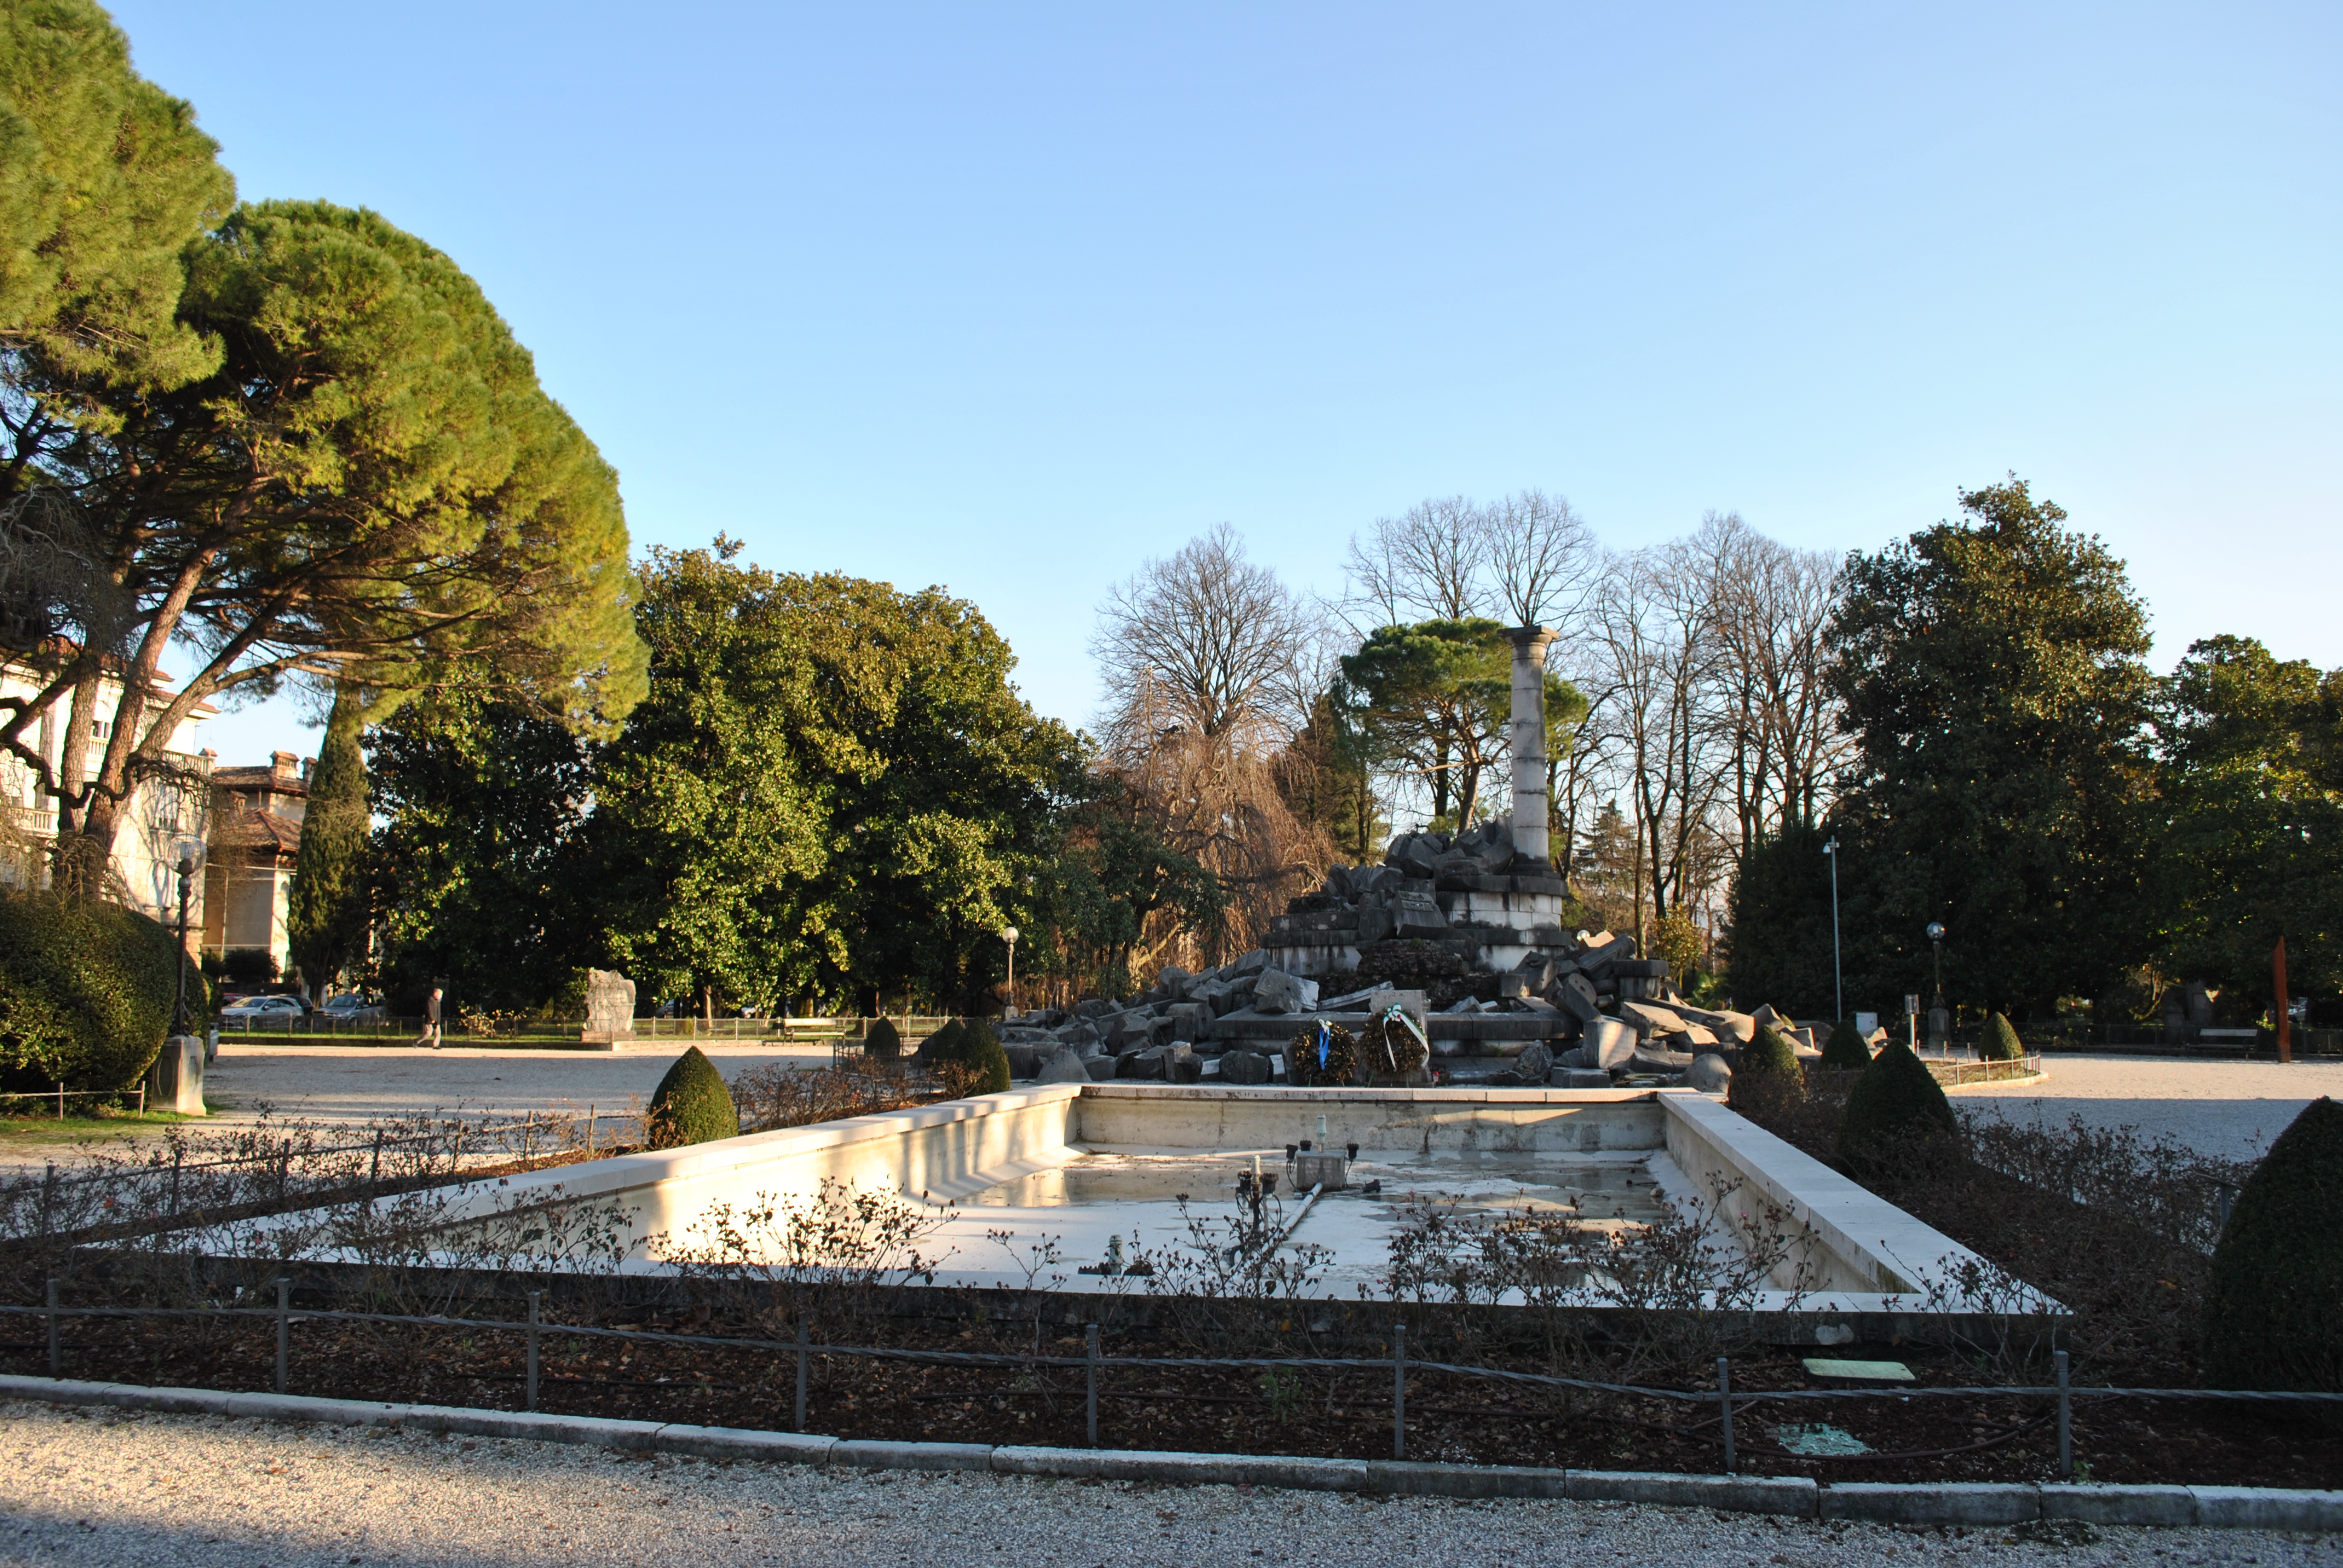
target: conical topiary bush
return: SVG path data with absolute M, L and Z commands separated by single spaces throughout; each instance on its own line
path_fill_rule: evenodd
M 1790 1039 L 1771 1026 L 1761 1028 L 1753 1040 L 1741 1048 L 1727 1093 L 1727 1105 L 1746 1114 L 1762 1116 L 1772 1111 L 1803 1101 L 1806 1094 L 1804 1070 Z
M 673 1063 L 654 1091 L 646 1120 L 648 1147 L 668 1149 L 739 1135 L 739 1116 L 729 1091 L 710 1060 L 695 1045 Z
M 1956 1138 L 1960 1124 L 1939 1083 L 1906 1045 L 1890 1039 L 1850 1091 L 1840 1122 L 1837 1142 L 1839 1155 L 1860 1166 L 1886 1160 L 1906 1150 L 1919 1150 L 1936 1141 Z
M 2007 1061 L 2020 1060 L 2024 1054 L 2022 1043 L 2015 1029 L 2004 1014 L 1995 1011 L 1988 1020 L 1979 1041 L 1979 1059 L 1987 1061 Z
M 913 1054 L 913 1064 L 923 1070 L 930 1069 L 940 1060 L 957 1060 L 967 1025 L 956 1016 L 922 1040 Z
M 2205 1300 L 2202 1338 L 2206 1382 L 2212 1387 L 2343 1392 L 2343 1230 L 2336 1222 L 2343 1208 L 2343 1106 L 2324 1096 L 2309 1104 L 2278 1139 L 2239 1191 L 2214 1253 Z
M 1869 1048 L 1860 1036 L 1853 1020 L 1842 1019 L 1826 1025 L 1827 1035 L 1822 1046 L 1821 1065 L 1826 1069 L 1840 1070 L 1864 1070 L 1870 1066 L 1872 1059 Z
M 988 1020 L 979 1019 L 969 1021 L 964 1031 L 958 1060 L 970 1076 L 966 1093 L 974 1094 L 1004 1091 L 1011 1087 L 1011 1066 L 997 1033 Z
M 901 1052 L 901 1034 L 890 1020 L 882 1016 L 873 1020 L 867 1030 L 864 1040 L 864 1052 L 870 1059 L 890 1061 L 900 1059 Z

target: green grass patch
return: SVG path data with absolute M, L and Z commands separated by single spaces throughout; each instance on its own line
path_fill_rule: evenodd
M 17 1111 L 0 1112 L 0 1147 L 114 1137 L 145 1129 L 202 1121 L 206 1119 L 181 1113 L 160 1111 L 139 1112 L 127 1110 L 100 1116 L 72 1112 L 64 1118 Z

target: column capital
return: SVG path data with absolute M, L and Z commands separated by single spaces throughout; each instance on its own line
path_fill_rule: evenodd
M 1533 625 L 1505 628 L 1504 634 L 1517 649 L 1534 649 L 1542 648 L 1557 639 L 1559 634 L 1544 627 Z

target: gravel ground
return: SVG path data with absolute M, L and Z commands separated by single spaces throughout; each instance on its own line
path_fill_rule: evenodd
M 1023 1568 L 1308 1562 L 1353 1567 L 1618 1563 L 1679 1568 L 1966 1563 L 2333 1564 L 2334 1538 L 2227 1531 L 2099 1529 L 2066 1524 L 1966 1532 L 1810 1523 L 1631 1505 L 1371 1498 L 1220 1486 L 1190 1489 L 989 1476 L 840 1472 L 631 1457 L 559 1445 L 16 1404 L 0 1407 L 0 1564 L 156 1564 L 278 1568 L 396 1563 L 485 1568 L 526 1564 L 873 1564 L 1012 1563 Z
M 206 1075 L 206 1096 L 224 1106 L 229 1121 L 249 1120 L 264 1103 L 284 1115 L 347 1121 L 458 1108 L 518 1113 L 535 1111 L 626 1110 L 632 1100 L 648 1101 L 660 1079 L 690 1042 L 659 1041 L 608 1053 L 466 1048 L 224 1046 Z M 711 1041 L 701 1047 L 729 1080 L 751 1067 L 779 1062 L 825 1067 L 830 1059 L 829 1045 L 773 1046 Z
M 2059 1054 L 2046 1059 L 2046 1082 L 2003 1086 L 1966 1086 L 1953 1091 L 1963 1107 L 1994 1110 L 2012 1119 L 2062 1125 L 2074 1114 L 2096 1128 L 2136 1124 L 2146 1136 L 2163 1136 L 2208 1155 L 2257 1160 L 2303 1107 L 2322 1095 L 2343 1099 L 2343 1061 L 2247 1061 Z

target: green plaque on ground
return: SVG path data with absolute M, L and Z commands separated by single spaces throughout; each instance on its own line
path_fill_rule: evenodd
M 1827 1380 L 1879 1382 L 1914 1382 L 1916 1379 L 1909 1368 L 1900 1362 L 1806 1358 L 1802 1362 L 1810 1375 Z

